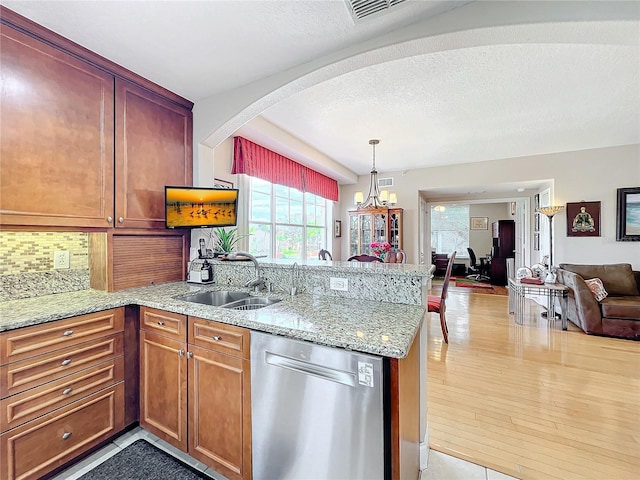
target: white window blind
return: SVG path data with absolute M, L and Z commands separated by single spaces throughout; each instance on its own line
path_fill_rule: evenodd
M 467 247 L 469 246 L 469 205 L 447 205 L 443 207 L 439 206 L 437 211 L 435 206 L 431 206 L 431 247 L 436 249 L 436 253 L 445 253 L 450 254 L 456 251 L 456 256 L 464 258 L 468 257 Z

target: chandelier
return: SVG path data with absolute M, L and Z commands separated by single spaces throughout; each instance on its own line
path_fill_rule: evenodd
M 375 146 L 381 142 L 377 139 L 371 139 L 369 142 L 373 149 L 373 166 L 370 175 L 370 185 L 368 195 L 364 200 L 363 192 L 359 191 L 354 194 L 354 202 L 358 209 L 386 207 L 395 205 L 397 202 L 397 197 L 395 193 L 390 193 L 386 190 L 379 191 L 377 176 L 377 172 L 375 164 Z

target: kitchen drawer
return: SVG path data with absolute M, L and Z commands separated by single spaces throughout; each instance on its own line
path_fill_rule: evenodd
M 120 382 L 124 380 L 124 357 L 120 356 L 108 361 L 43 385 L 4 399 L 0 401 L 0 433 L 20 425 L 100 390 Z
M 0 334 L 0 365 L 2 365 L 49 352 L 92 339 L 122 331 L 124 326 L 124 308 L 118 308 L 38 325 L 4 332 Z
M 124 384 L 119 383 L 30 422 L 8 431 L 0 435 L 0 455 L 3 459 L 0 478 L 10 480 L 18 479 L 22 480 L 37 479 L 122 430 L 124 426 L 124 402 L 123 398 Z
M 19 393 L 30 388 L 35 387 L 116 357 L 123 354 L 123 333 L 113 335 L 66 348 L 47 354 L 6 365 L 0 367 L 0 398 Z
M 188 339 L 188 343 L 219 352 L 248 359 L 250 354 L 250 332 L 248 329 L 216 322 L 195 317 L 189 317 Z
M 140 307 L 140 328 L 146 330 L 154 332 L 167 337 L 175 339 L 179 341 L 185 341 L 186 337 L 186 316 L 179 314 L 155 309 L 146 307 Z

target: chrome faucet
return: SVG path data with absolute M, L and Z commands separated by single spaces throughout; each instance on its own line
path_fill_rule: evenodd
M 256 257 L 250 253 L 244 252 L 232 252 L 227 256 L 231 260 L 236 260 L 238 256 L 248 258 L 253 262 L 255 269 L 255 278 L 246 282 L 245 287 L 255 287 L 256 291 L 262 288 L 265 283 L 264 279 L 260 277 L 260 268 L 259 263 Z
M 292 266 L 291 280 L 291 284 L 290 295 L 294 296 L 297 292 L 297 285 L 296 285 L 298 266 L 297 262 L 294 262 Z

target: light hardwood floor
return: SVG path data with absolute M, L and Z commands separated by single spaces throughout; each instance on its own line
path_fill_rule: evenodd
M 444 344 L 437 315 L 429 313 L 428 384 L 428 418 L 431 448 L 521 479 L 594 479 L 603 480 L 640 479 L 640 342 L 587 335 L 570 323 L 568 331 L 561 331 L 559 319 L 552 327 L 539 314 L 543 309 L 531 301 L 527 302 L 524 325 L 515 325 L 512 317 L 507 314 L 508 296 L 468 292 L 463 289 L 450 287 L 447 308 L 449 344 Z

